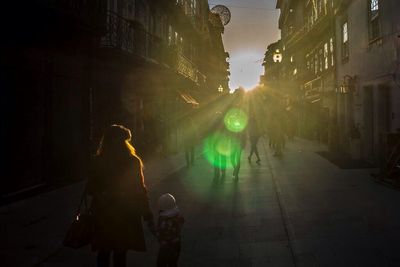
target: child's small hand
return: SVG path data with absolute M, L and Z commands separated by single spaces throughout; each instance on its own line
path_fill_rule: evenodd
M 155 225 L 153 221 L 149 221 L 148 220 L 147 225 L 150 231 L 153 235 L 157 237 L 157 233 Z

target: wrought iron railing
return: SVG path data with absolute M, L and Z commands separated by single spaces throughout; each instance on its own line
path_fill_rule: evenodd
M 103 48 L 114 48 L 126 53 L 136 55 L 144 58 L 148 58 L 156 61 L 161 64 L 165 64 L 175 70 L 180 74 L 188 78 L 197 83 L 198 81 L 198 70 L 195 64 L 184 55 L 183 52 L 172 45 L 168 45 L 160 38 L 147 32 L 144 28 L 140 26 L 138 22 L 128 20 L 113 12 L 108 12 L 106 22 L 106 30 L 104 36 L 102 37 L 100 46 Z
M 198 81 L 198 77 L 197 73 L 198 71 L 196 67 L 193 62 L 186 58 L 183 54 L 179 53 L 178 52 L 177 64 L 176 69 L 177 67 L 177 72 L 188 78 L 197 83 Z
M 329 16 L 329 12 L 326 13 L 321 15 L 320 15 L 317 20 L 316 20 L 312 22 L 313 23 L 307 22 L 299 29 L 293 33 L 289 35 L 286 42 L 287 46 L 290 46 L 296 43 L 306 37 L 311 32 L 318 27 L 319 27 L 326 21 Z
M 134 47 L 135 41 L 135 31 L 131 22 L 125 19 L 117 14 L 112 12 L 108 12 L 107 14 L 105 30 L 105 35 L 101 39 L 101 47 L 116 48 L 133 54 L 135 46 Z

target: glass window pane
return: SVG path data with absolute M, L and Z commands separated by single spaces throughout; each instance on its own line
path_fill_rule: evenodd
M 327 69 L 328 69 L 329 64 L 328 63 L 328 43 L 325 43 L 324 46 L 324 68 Z
M 370 5 L 371 11 L 378 11 L 379 7 L 379 0 L 371 0 L 371 7 Z
M 342 37 L 343 43 L 347 42 L 348 40 L 348 27 L 347 22 L 345 22 L 342 27 Z

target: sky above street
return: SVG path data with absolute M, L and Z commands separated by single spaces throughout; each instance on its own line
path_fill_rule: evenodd
M 225 32 L 223 37 L 225 49 L 230 55 L 230 89 L 235 89 L 242 85 L 246 89 L 250 89 L 259 83 L 259 76 L 263 74 L 263 69 L 262 64 L 267 45 L 277 41 L 280 37 L 280 33 L 278 26 L 279 10 L 275 9 L 276 4 L 276 0 L 209 0 L 210 8 L 218 4 L 227 6 L 231 12 L 231 21 L 225 27 Z

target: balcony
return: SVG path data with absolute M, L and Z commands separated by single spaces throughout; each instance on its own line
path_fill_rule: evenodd
M 119 15 L 112 12 L 108 12 L 106 21 L 105 34 L 101 39 L 100 46 L 102 48 L 112 48 L 130 54 L 134 54 L 141 55 L 145 56 L 146 52 L 146 35 L 143 29 L 134 29 L 134 22 L 127 20 Z
M 149 59 L 158 63 L 164 63 L 171 67 L 173 67 L 176 63 L 176 53 L 172 47 L 167 45 L 162 39 L 146 31 L 142 24 L 136 21 L 128 20 L 113 12 L 108 12 L 106 23 L 106 30 L 104 36 L 101 38 L 100 47 L 105 48 L 113 49 L 123 54 L 135 56 L 142 59 Z
M 128 20 L 113 12 L 108 12 L 106 23 L 106 31 L 104 35 L 101 39 L 100 48 L 106 48 L 113 49 L 117 51 L 121 54 L 131 55 L 138 58 L 149 60 L 157 64 L 166 65 L 180 74 L 198 84 L 199 79 L 198 75 L 199 71 L 195 64 L 183 54 L 183 52 L 173 45 L 168 45 L 160 38 L 147 32 L 139 22 Z
M 177 60 L 176 69 L 178 73 L 182 75 L 196 83 L 198 83 L 198 70 L 194 63 L 187 58 L 181 53 L 178 53 L 177 56 Z
M 331 15 L 329 11 L 328 12 L 323 14 L 319 16 L 317 20 L 310 22 L 305 23 L 302 27 L 293 33 L 288 35 L 286 38 L 286 46 L 289 48 L 295 45 L 299 44 L 299 45 L 304 43 L 305 42 L 309 41 L 320 34 L 325 33 L 330 21 L 329 18 Z

